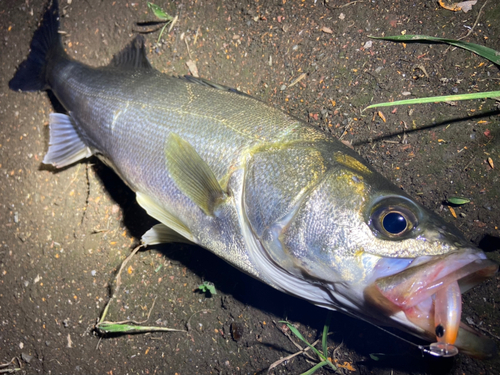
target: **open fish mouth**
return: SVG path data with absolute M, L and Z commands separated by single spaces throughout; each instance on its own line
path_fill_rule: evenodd
M 496 354 L 496 347 L 492 341 L 481 336 L 471 328 L 461 322 L 462 303 L 461 294 L 495 274 L 499 266 L 485 258 L 484 254 L 471 249 L 437 257 L 424 257 L 416 258 L 404 271 L 377 279 L 365 289 L 365 296 L 368 301 L 389 316 L 403 312 L 409 322 L 416 326 L 422 336 L 435 341 L 430 347 L 430 353 L 439 356 L 452 356 L 458 353 L 458 349 L 474 356 L 483 358 L 492 356 Z

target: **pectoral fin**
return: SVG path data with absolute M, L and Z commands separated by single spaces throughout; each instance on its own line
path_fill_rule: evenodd
M 195 242 L 193 236 L 188 228 L 176 217 L 162 207 L 157 204 L 154 200 L 145 194 L 137 191 L 136 197 L 137 201 L 141 207 L 145 209 L 148 214 L 159 221 L 167 227 L 170 228 L 186 239 L 191 242 Z
M 43 164 L 53 164 L 55 167 L 60 168 L 91 156 L 92 152 L 82 140 L 77 132 L 70 116 L 58 113 L 52 113 L 49 117 L 49 126 L 50 130 L 49 149 L 43 160 Z
M 163 243 L 170 243 L 174 242 L 192 244 L 194 243 L 188 240 L 177 232 L 163 224 L 158 224 L 154 226 L 143 235 L 141 239 L 141 242 L 146 245 L 151 245 Z
M 213 216 L 214 208 L 224 200 L 226 196 L 212 171 L 208 165 L 199 155 L 193 147 L 186 141 L 172 132 L 167 139 L 165 150 L 166 164 L 169 172 L 173 180 L 179 189 L 208 215 Z

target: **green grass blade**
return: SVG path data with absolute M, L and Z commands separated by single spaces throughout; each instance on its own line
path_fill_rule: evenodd
M 297 337 L 313 350 L 318 357 L 323 361 L 327 360 L 327 358 L 322 355 L 317 349 L 310 344 L 294 326 L 290 323 L 286 321 L 280 321 L 280 323 L 282 323 L 286 324 L 293 334 Z
M 451 95 L 422 98 L 409 99 L 398 101 L 375 104 L 366 107 L 363 111 L 367 109 L 378 107 L 383 107 L 414 104 L 434 103 L 452 101 L 456 101 L 476 99 L 496 98 L 500 97 L 500 91 L 491 91 L 487 92 L 483 92 L 470 94 L 465 94 Z
M 322 340 L 322 348 L 325 358 L 328 358 L 328 354 L 327 345 L 329 328 L 332 315 L 332 311 L 328 311 L 326 320 L 323 331 Z
M 324 361 L 317 364 L 313 367 L 311 368 L 307 371 L 301 374 L 302 375 L 311 375 L 313 374 L 322 367 L 328 364 L 330 362 L 326 361 Z
M 485 58 L 498 65 L 500 65 L 500 52 L 482 45 L 466 42 L 458 40 L 441 38 L 423 35 L 401 35 L 399 36 L 394 36 L 380 37 L 370 36 L 370 38 L 384 40 L 388 40 L 398 42 L 414 42 L 427 41 L 437 43 L 444 43 L 448 44 L 464 49 L 468 50 L 484 58 Z
M 154 326 L 144 326 L 127 324 L 111 323 L 104 322 L 99 324 L 95 327 L 104 333 L 126 333 L 149 332 L 162 331 L 177 332 L 185 332 L 187 331 L 164 327 Z

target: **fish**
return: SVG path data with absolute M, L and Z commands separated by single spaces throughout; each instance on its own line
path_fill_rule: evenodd
M 65 109 L 66 113 L 52 113 L 49 117 L 49 148 L 42 162 L 60 169 L 95 155 L 116 172 L 136 195 L 138 205 L 159 222 L 142 236 L 141 240 L 146 246 L 174 242 L 194 244 L 207 249 L 247 274 L 277 289 L 327 309 L 342 312 L 379 326 L 391 326 L 428 341 L 425 351 L 436 356 L 452 356 L 460 352 L 479 358 L 490 358 L 498 354 L 495 343 L 461 321 L 462 293 L 493 276 L 499 268 L 481 250 L 472 246 L 457 229 L 421 205 L 381 175 L 358 154 L 331 135 L 237 90 L 192 76 L 173 77 L 154 69 L 147 58 L 144 39 L 138 35 L 104 67 L 90 67 L 71 58 L 64 50 L 59 32 L 58 1 L 54 0 L 48 4 L 42 20 L 32 39 L 30 52 L 8 84 L 12 90 L 25 92 L 50 90 Z

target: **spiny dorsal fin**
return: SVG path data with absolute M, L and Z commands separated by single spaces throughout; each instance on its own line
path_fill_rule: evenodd
M 147 58 L 146 53 L 143 36 L 137 35 L 125 48 L 114 56 L 109 65 L 109 66 L 130 69 L 154 69 L 150 64 Z
M 168 170 L 171 176 L 178 188 L 208 215 L 212 216 L 214 212 L 215 207 L 225 199 L 225 194 L 212 171 L 208 165 L 199 155 L 193 147 L 186 141 L 174 133 L 171 132 L 166 142 L 165 151 L 166 162 Z

